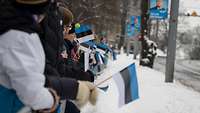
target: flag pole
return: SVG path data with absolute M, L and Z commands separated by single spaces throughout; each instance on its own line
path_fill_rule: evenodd
M 112 78 L 114 76 L 111 76 L 109 77 L 104 80 L 102 80 L 102 81 L 95 85 L 95 87 L 97 87 L 102 84 L 106 82 Z

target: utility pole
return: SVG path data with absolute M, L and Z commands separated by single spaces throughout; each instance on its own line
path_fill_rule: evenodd
M 146 35 L 150 38 L 148 39 L 151 39 L 151 35 L 152 23 L 152 19 L 149 19 L 148 22 L 148 33 L 147 34 L 149 35 Z
M 141 15 L 141 35 L 140 39 L 142 47 L 140 61 L 140 66 L 141 64 L 141 59 L 145 58 L 145 51 L 144 53 L 146 45 L 144 38 L 147 34 L 148 32 L 148 24 L 149 16 L 148 12 L 149 8 L 149 4 L 150 0 L 141 0 L 141 12 L 142 10 Z
M 174 78 L 174 70 L 175 60 L 176 50 L 176 46 L 177 30 L 178 16 L 179 4 L 179 0 L 171 0 L 171 8 L 169 28 L 169 32 L 168 45 L 167 58 L 166 63 L 165 82 L 173 82 Z
M 148 15 L 149 3 L 150 0 L 142 0 L 141 3 L 141 8 L 142 12 L 141 17 L 142 21 L 141 22 L 141 39 L 144 39 L 144 36 L 147 35 L 148 25 L 149 13 Z
M 150 17 L 148 20 L 148 31 L 147 35 L 149 38 L 150 39 L 151 39 L 151 35 L 152 23 L 152 19 Z M 148 0 L 148 8 L 150 8 L 150 2 L 152 1 Z
M 157 19 L 156 22 L 156 39 L 160 38 L 158 37 L 159 27 L 159 19 Z

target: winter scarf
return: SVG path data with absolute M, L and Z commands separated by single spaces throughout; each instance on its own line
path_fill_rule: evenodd
M 40 31 L 39 27 L 33 18 L 32 15 L 31 15 L 27 12 L 23 11 L 23 12 L 18 9 L 14 7 L 13 2 L 10 2 L 13 0 L 5 0 L 0 2 L 0 35 L 3 34 L 11 29 L 13 29 L 23 31 L 29 33 L 39 32 Z

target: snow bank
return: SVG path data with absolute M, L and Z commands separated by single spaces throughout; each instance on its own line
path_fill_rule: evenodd
M 168 55 L 162 51 L 163 50 L 157 49 L 157 56 L 160 57 L 166 57 Z

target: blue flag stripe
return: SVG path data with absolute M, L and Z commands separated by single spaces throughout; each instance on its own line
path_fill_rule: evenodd
M 135 100 L 139 98 L 138 84 L 136 71 L 135 64 L 133 64 L 129 66 L 128 69 L 130 74 L 131 82 L 131 89 L 130 87 L 131 90 L 132 100 Z

